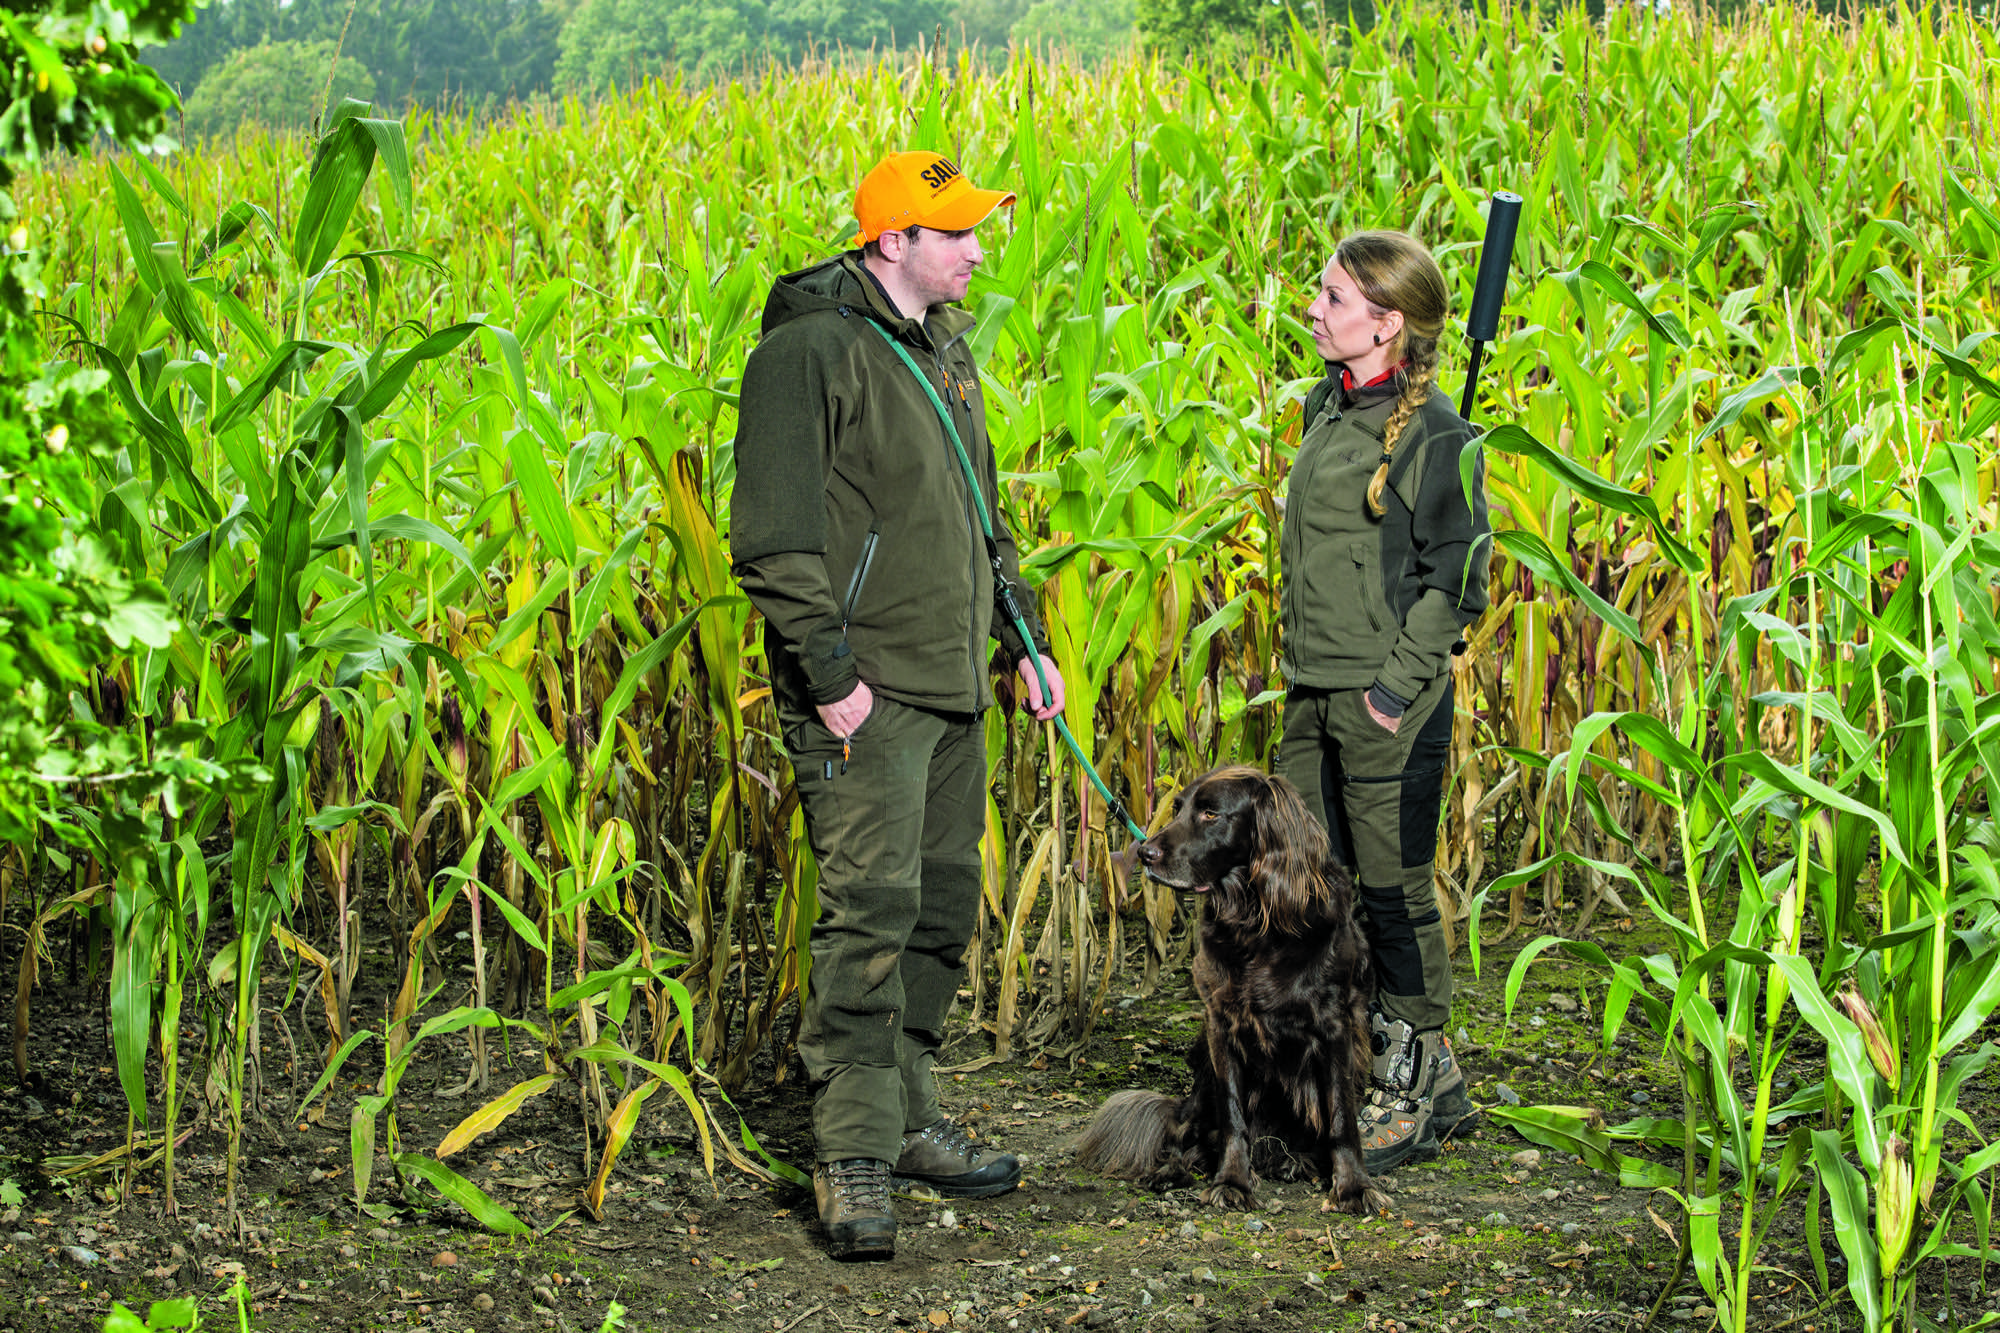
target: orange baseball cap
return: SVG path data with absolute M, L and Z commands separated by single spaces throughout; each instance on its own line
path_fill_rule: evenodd
M 942 231 L 962 231 L 978 226 L 996 209 L 1017 202 L 1013 192 L 977 189 L 952 161 L 932 152 L 891 152 L 863 178 L 855 194 L 854 213 L 860 225 L 859 241 L 873 241 L 884 232 L 916 225 Z

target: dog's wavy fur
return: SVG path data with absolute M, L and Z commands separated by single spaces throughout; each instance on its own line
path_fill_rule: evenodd
M 1140 1089 L 1117 1092 L 1095 1115 L 1076 1145 L 1079 1166 L 1160 1189 L 1206 1174 L 1205 1203 L 1244 1210 L 1256 1206 L 1254 1158 L 1303 1158 L 1328 1185 L 1335 1207 L 1360 1214 L 1389 1207 L 1390 1199 L 1370 1180 L 1362 1161 L 1357 1117 L 1371 1065 L 1367 1005 L 1373 984 L 1369 952 L 1352 915 L 1352 884 L 1329 858 L 1326 835 L 1291 784 L 1253 768 L 1228 767 L 1205 774 L 1185 792 L 1167 826 L 1136 849 L 1137 862 L 1155 880 L 1202 895 L 1204 904 L 1193 980 L 1205 1010 L 1202 1029 L 1187 1057 L 1193 1085 L 1184 1098 Z

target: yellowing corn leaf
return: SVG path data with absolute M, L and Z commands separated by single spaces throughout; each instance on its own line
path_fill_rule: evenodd
M 593 888 L 606 884 L 618 869 L 630 864 L 636 852 L 636 836 L 632 825 L 624 819 L 615 817 L 608 820 L 597 830 L 591 850 L 586 882 Z
M 303 960 L 318 968 L 320 974 L 318 988 L 330 1029 L 330 1037 L 327 1055 L 329 1059 L 346 1036 L 341 1023 L 337 989 L 330 960 L 322 953 L 281 924 L 274 926 L 274 935 L 281 946 L 292 951 Z
M 435 1157 L 440 1161 L 465 1147 L 478 1137 L 496 1128 L 530 1098 L 547 1090 L 556 1080 L 553 1074 L 544 1074 L 521 1082 L 470 1114 L 450 1131 L 439 1144 Z
M 661 1080 L 656 1077 L 649 1079 L 626 1095 L 613 1111 L 607 1123 L 605 1145 L 598 1172 L 585 1193 L 585 1203 L 593 1218 L 601 1219 L 604 1196 L 610 1173 L 636 1125 L 639 1113 L 644 1103 L 661 1084 Z

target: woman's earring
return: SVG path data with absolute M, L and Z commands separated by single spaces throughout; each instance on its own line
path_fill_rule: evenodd
M 1382 340 L 1379 334 L 1372 334 L 1373 344 L 1379 346 Z

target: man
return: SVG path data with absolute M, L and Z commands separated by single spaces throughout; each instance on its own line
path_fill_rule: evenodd
M 742 383 L 730 540 L 737 578 L 766 621 L 765 642 L 774 695 L 821 878 L 801 1050 L 814 1089 L 815 1195 L 835 1259 L 893 1258 L 892 1180 L 960 1198 L 999 1194 L 1018 1183 L 1020 1161 L 977 1142 L 942 1113 L 931 1071 L 978 911 L 986 765 L 980 712 L 991 702 L 986 640 L 999 637 L 1037 719 L 1058 714 L 1063 686 L 1027 598 L 1028 644 L 995 606 L 1002 587 L 1019 572 L 1015 545 L 1002 519 L 977 369 L 965 339 L 975 321 L 957 308 L 983 255 L 974 229 L 1014 194 L 975 188 L 953 163 L 933 153 L 892 153 L 863 178 L 853 203 L 862 247 L 776 281 Z

